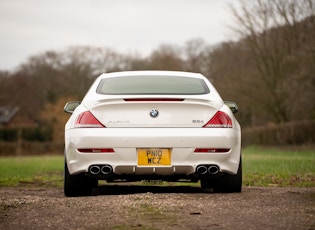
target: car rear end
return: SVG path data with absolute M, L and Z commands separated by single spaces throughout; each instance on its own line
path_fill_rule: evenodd
M 202 75 L 188 73 L 152 71 L 144 72 L 128 72 L 102 75 L 94 83 L 80 105 L 74 111 L 66 126 L 65 137 L 65 154 L 66 166 L 70 175 L 82 175 L 98 180 L 138 180 L 151 179 L 174 181 L 183 179 L 194 181 L 202 180 L 205 188 L 213 185 L 207 181 L 214 181 L 223 174 L 236 175 L 239 170 L 241 155 L 240 127 L 230 108 L 226 106 L 215 89 Z

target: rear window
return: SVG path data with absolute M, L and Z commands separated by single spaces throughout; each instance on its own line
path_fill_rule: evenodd
M 209 89 L 203 79 L 182 77 L 166 76 L 134 76 L 130 77 L 122 77 L 108 78 L 102 79 L 97 89 L 97 93 L 102 94 L 121 95 L 119 94 L 128 95 L 134 95 L 149 94 L 154 95 L 158 94 L 177 95 L 191 95 L 206 94 L 210 92 Z

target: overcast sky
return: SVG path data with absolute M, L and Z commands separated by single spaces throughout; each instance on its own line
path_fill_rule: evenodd
M 109 47 L 123 54 L 137 52 L 144 56 L 162 44 L 184 45 L 187 41 L 196 38 L 202 38 L 210 45 L 231 39 L 231 33 L 227 27 L 231 19 L 227 4 L 234 0 L 0 0 L 0 70 L 13 70 L 30 56 L 39 54 L 48 50 L 61 51 L 70 46 L 86 45 L 96 47 Z

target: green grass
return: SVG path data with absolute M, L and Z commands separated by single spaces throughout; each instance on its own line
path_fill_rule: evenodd
M 55 155 L 51 156 L 34 156 L 12 157 L 0 157 L 0 187 L 7 186 L 61 186 L 63 182 L 63 156 L 59 156 Z
M 315 187 L 315 151 L 309 150 L 295 150 L 276 148 L 251 146 L 243 149 L 243 186 L 277 186 L 284 187 L 288 186 L 299 187 Z M 49 187 L 61 187 L 63 183 L 63 155 L 46 155 L 44 156 L 3 157 L 0 157 L 0 187 L 14 186 Z M 167 183 L 162 183 L 161 186 L 169 184 Z M 171 183 L 175 186 L 179 183 Z
M 309 150 L 293 150 L 274 148 L 258 147 L 253 146 L 243 149 L 243 185 L 250 186 L 279 186 L 284 187 L 288 186 L 299 187 L 315 187 L 315 151 Z

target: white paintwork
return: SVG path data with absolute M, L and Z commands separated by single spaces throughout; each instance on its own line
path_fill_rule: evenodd
M 77 107 L 69 119 L 65 127 L 65 155 L 70 175 L 88 171 L 89 166 L 93 164 L 108 164 L 112 166 L 115 174 L 135 174 L 139 175 L 156 173 L 161 175 L 184 174 L 189 175 L 194 173 L 198 164 L 215 164 L 219 166 L 221 171 L 236 174 L 239 163 L 241 151 L 241 131 L 240 126 L 230 109 L 226 106 L 213 86 L 205 77 L 200 74 L 182 72 L 162 71 L 134 71 L 103 74 L 97 78 L 82 101 L 81 105 Z M 210 94 L 202 95 L 122 95 L 102 95 L 96 93 L 96 89 L 102 78 L 126 76 L 136 76 L 141 74 L 148 75 L 158 75 L 179 76 L 204 79 L 210 90 Z M 137 148 L 171 148 L 172 164 L 168 167 L 145 167 L 137 165 Z M 78 115 L 88 109 L 107 128 L 74 128 L 74 122 Z M 232 120 L 233 128 L 202 128 L 212 117 L 219 110 L 228 114 Z M 185 101 L 127 102 L 122 100 L 129 98 L 181 98 Z M 115 153 L 81 153 L 76 150 L 80 148 L 113 148 Z M 194 148 L 230 148 L 228 153 L 194 153 Z M 152 108 L 157 108 L 160 115 L 156 118 L 150 118 L 149 113 Z

